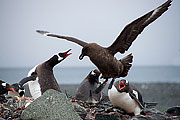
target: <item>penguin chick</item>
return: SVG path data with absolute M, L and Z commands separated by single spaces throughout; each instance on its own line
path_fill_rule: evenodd
M 76 92 L 75 97 L 75 99 L 80 100 L 85 102 L 88 101 L 90 103 L 96 103 L 100 101 L 102 97 L 102 95 L 100 91 L 97 95 L 95 92 L 95 90 L 98 86 L 99 82 L 99 77 L 101 73 L 96 69 L 94 70 L 92 70 L 85 79 L 81 82 L 79 87 Z
M 139 115 L 141 111 L 144 107 L 144 103 L 142 99 L 142 97 L 139 91 L 126 80 L 124 79 L 120 80 L 117 80 L 112 87 L 108 91 L 108 95 L 111 102 L 114 107 L 118 107 L 124 110 L 128 113 L 134 113 L 134 115 Z

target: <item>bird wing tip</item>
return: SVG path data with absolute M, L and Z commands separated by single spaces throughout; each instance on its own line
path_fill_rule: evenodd
M 46 36 L 50 33 L 47 31 L 40 30 L 36 30 L 36 32 Z

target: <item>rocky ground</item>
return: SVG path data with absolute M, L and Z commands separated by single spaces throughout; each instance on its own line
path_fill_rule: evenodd
M 1 102 L 0 107 L 0 118 L 2 119 L 13 120 L 11 119 L 16 120 L 20 120 L 21 115 L 24 110 L 25 110 L 25 105 L 28 103 L 24 100 L 23 99 L 20 103 L 19 99 L 10 97 L 6 97 L 3 95 L 1 95 L 0 98 L 0 104 Z
M 151 83 L 153 84 L 147 83 L 134 83 L 133 85 L 140 91 L 142 95 L 145 102 L 157 102 L 158 104 L 155 108 L 163 112 L 169 108 L 169 107 L 176 106 L 180 106 L 180 84 L 176 83 Z M 60 87 L 64 93 L 66 91 L 69 95 L 74 96 L 76 90 L 79 85 L 60 85 Z M 107 86 L 109 85 L 106 85 L 105 89 L 103 91 L 106 96 L 107 94 Z
M 42 115 L 43 111 L 52 118 L 56 118 L 57 117 L 62 116 L 61 112 L 57 112 L 56 116 L 53 116 L 53 111 L 60 111 L 62 104 L 66 107 L 66 103 L 67 103 L 67 109 L 70 104 L 69 105 L 69 101 L 75 107 L 69 107 L 74 109 L 69 111 L 73 112 L 74 110 L 76 118 L 74 117 L 71 119 L 79 119 L 76 114 L 78 113 L 82 119 L 89 120 L 180 120 L 180 107 L 180 95 L 179 91 L 180 87 L 180 84 L 174 84 L 176 83 L 168 84 L 161 83 L 157 84 L 135 84 L 142 94 L 145 101 L 150 102 L 158 102 L 158 106 L 156 108 L 146 109 L 143 110 L 142 115 L 136 116 L 129 115 L 127 114 L 122 110 L 121 109 L 112 107 L 111 103 L 109 102 L 102 103 L 96 104 L 91 104 L 80 101 L 73 99 L 74 94 L 76 89 L 79 85 L 62 85 L 60 86 L 62 90 L 65 94 L 63 95 L 62 92 L 59 96 L 59 93 L 55 91 L 47 92 L 47 93 L 36 100 L 26 108 L 26 106 L 29 102 L 25 100 L 19 101 L 19 99 L 15 98 L 9 98 L 1 96 L 0 99 L 1 104 L 0 105 L 0 120 L 6 119 L 11 120 L 19 120 L 23 119 L 22 114 L 28 113 L 28 118 L 30 113 L 34 113 L 31 111 L 37 110 L 36 114 L 30 115 L 31 118 L 31 116 L 35 116 L 35 117 L 31 119 L 36 119 L 36 118 L 40 119 L 45 115 Z M 105 88 L 104 93 L 108 92 L 107 91 L 107 88 Z M 57 107 L 50 107 L 48 104 L 55 106 Z M 67 99 L 63 96 L 68 96 L 69 98 Z M 65 102 L 65 104 L 60 102 L 62 101 Z M 38 118 L 36 115 L 39 115 Z M 37 108 L 39 105 L 38 110 Z M 66 110 L 61 110 L 64 111 Z M 66 114 L 68 113 L 63 113 Z

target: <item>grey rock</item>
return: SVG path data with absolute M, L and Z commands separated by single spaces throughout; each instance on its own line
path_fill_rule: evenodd
M 43 120 L 76 120 L 80 120 L 81 119 L 79 115 L 74 111 L 74 108 L 71 102 L 67 99 L 66 95 L 57 91 L 50 89 L 51 90 L 47 90 L 43 95 L 38 98 L 33 102 L 29 105 L 23 113 L 21 117 L 22 119 L 26 119 Z
M 180 106 L 177 106 L 169 108 L 166 112 L 171 115 L 176 116 L 180 116 Z
M 149 117 L 153 120 L 167 120 L 168 118 L 168 117 L 162 114 L 158 113 L 157 114 L 153 114 L 152 116 Z

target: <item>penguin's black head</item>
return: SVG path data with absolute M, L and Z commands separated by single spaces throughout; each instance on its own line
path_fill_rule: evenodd
M 24 87 L 21 86 L 17 83 L 10 85 L 14 88 L 15 92 L 17 92 L 21 98 L 25 93 L 25 91 Z
M 89 73 L 88 78 L 90 81 L 90 82 L 94 82 L 99 83 L 99 77 L 101 73 L 101 72 L 96 69 L 94 70 L 93 70 Z
M 128 92 L 129 86 L 129 82 L 127 80 L 123 79 L 122 80 L 118 80 L 118 82 L 117 80 L 118 86 L 115 87 L 118 87 L 118 91 L 121 92 Z
M 60 62 L 62 61 L 67 57 L 73 53 L 67 53 L 72 49 L 69 49 L 69 50 L 63 53 L 58 53 L 57 55 L 59 63 Z
M 72 49 L 69 49 L 69 50 L 63 53 L 59 53 L 55 55 L 52 57 L 47 61 L 45 62 L 47 63 L 52 67 L 53 67 L 62 61 L 67 57 L 73 53 L 67 53 Z
M 15 91 L 13 87 L 7 83 L 1 80 L 0 81 L 0 85 L 2 89 L 2 90 L 9 91 Z
M 81 55 L 79 57 L 80 60 L 82 60 L 84 56 L 87 56 L 88 49 L 89 48 L 85 46 L 85 48 L 84 46 L 81 52 Z

